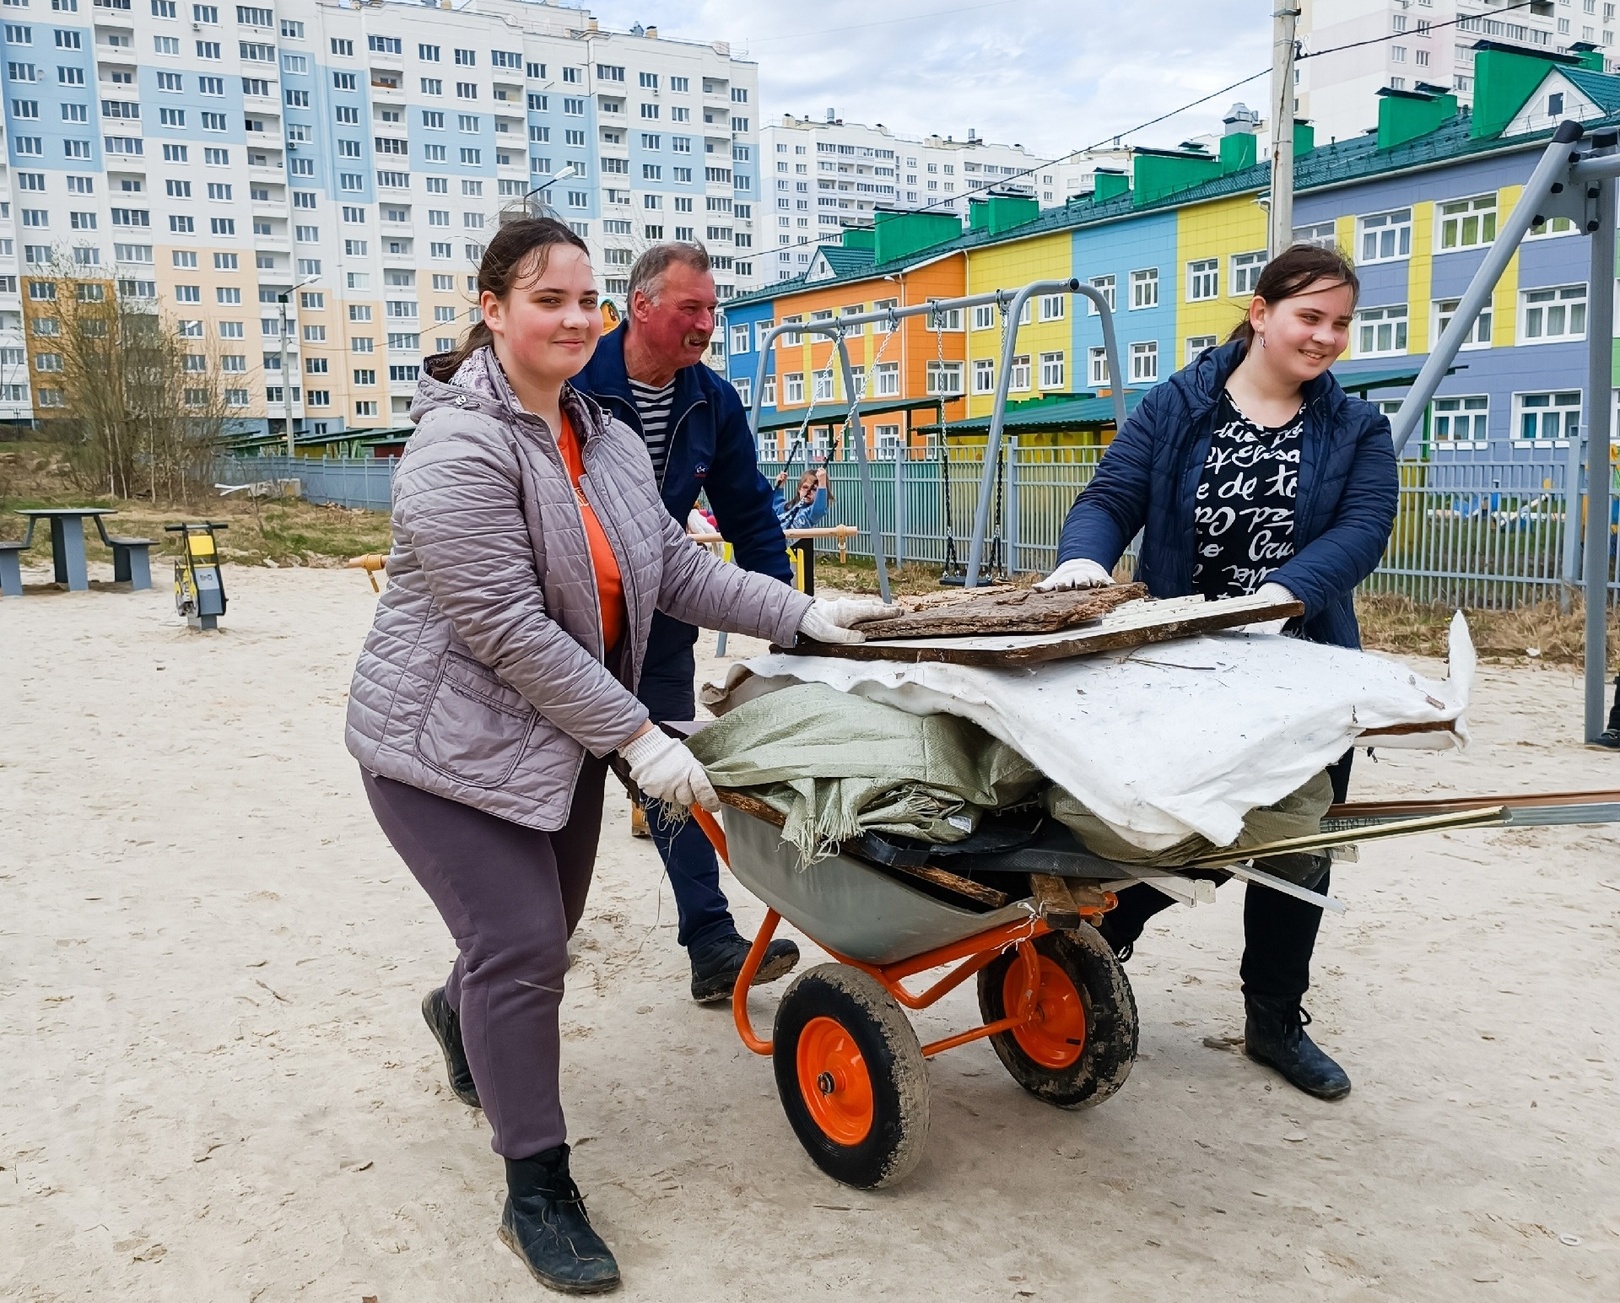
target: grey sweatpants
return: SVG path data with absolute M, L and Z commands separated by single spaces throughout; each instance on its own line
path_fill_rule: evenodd
M 381 829 L 445 920 L 459 951 L 445 985 L 447 1001 L 459 1012 L 466 1053 L 482 1107 L 493 1131 L 492 1148 L 506 1158 L 523 1159 L 561 1144 L 567 1136 L 559 1092 L 559 1011 L 568 963 L 566 945 L 582 915 L 594 867 L 600 830 L 606 762 L 586 756 L 566 825 L 552 834 L 535 830 L 363 770 L 365 790 Z

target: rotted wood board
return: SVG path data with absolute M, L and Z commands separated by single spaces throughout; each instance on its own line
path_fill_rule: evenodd
M 869 622 L 859 627 L 868 639 L 907 640 L 1056 632 L 1090 624 L 1122 606 L 1147 597 L 1147 588 L 1141 584 L 1122 584 L 1101 588 L 1055 591 L 997 586 L 994 590 L 966 590 L 948 595 L 948 601 L 935 594 L 922 601 L 907 599 L 905 613 L 899 617 Z
M 1211 601 L 1198 597 L 1134 601 L 1086 626 L 1051 633 L 988 635 L 918 639 L 872 639 L 856 644 L 802 643 L 793 648 L 777 648 L 794 654 L 913 663 L 934 662 L 990 667 L 1025 665 L 1131 648 L 1250 624 L 1300 616 L 1304 608 L 1298 601 L 1281 603 L 1253 595 Z

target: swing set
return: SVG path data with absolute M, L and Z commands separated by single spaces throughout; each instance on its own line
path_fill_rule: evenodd
M 1011 561 L 1003 552 L 1006 461 L 1003 438 L 1012 364 L 1024 307 L 1034 296 L 1079 295 L 1092 302 L 1101 323 L 1116 429 L 1124 427 L 1126 408 L 1113 311 L 1101 292 L 1075 278 L 1035 281 L 1020 288 L 947 299 L 930 298 L 919 304 L 843 316 L 831 321 L 787 322 L 773 326 L 760 345 L 760 357 L 750 404 L 750 427 L 757 441 L 766 374 L 776 340 L 785 334 L 825 336 L 834 346 L 850 405 L 820 464 L 825 466 L 837 449 L 842 434 L 849 433 L 855 452 L 859 488 L 870 531 L 881 599 L 891 600 L 884 533 L 877 528 L 869 462 L 860 411 L 865 395 L 857 387 L 847 347 L 848 332 L 880 321 L 887 326 L 886 336 L 871 364 L 875 367 L 905 318 L 927 315 L 933 324 L 939 360 L 943 361 L 943 324 L 948 313 L 995 303 L 1002 319 L 1001 358 L 964 571 L 956 553 L 949 473 L 949 455 L 942 424 L 939 444 L 946 539 L 945 567 L 941 582 L 973 588 L 989 575 L 1006 575 Z M 804 443 L 814 409 L 813 396 L 784 468 L 789 468 Z M 986 537 L 993 507 L 996 533 L 986 557 Z

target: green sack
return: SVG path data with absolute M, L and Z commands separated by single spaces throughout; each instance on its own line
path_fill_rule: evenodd
M 833 855 L 841 843 L 869 830 L 945 844 L 970 836 L 983 813 L 1023 802 L 1045 779 L 1025 758 L 969 721 L 943 714 L 919 716 L 820 684 L 804 684 L 781 689 L 740 705 L 693 736 L 687 743 L 717 788 L 744 790 L 785 816 L 783 839 L 797 847 L 802 865 Z
M 1125 840 L 1067 791 L 1054 785 L 1041 794 L 1045 811 L 1074 832 L 1092 853 L 1114 861 L 1138 866 L 1175 867 L 1208 853 L 1222 849 L 1195 833 L 1157 851 L 1148 851 Z M 1319 833 L 1321 820 L 1332 802 L 1332 786 L 1325 770 L 1274 805 L 1249 810 L 1235 846 L 1241 848 Z

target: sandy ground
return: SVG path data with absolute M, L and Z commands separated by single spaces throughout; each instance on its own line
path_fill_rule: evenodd
M 1312 1029 L 1350 1068 L 1356 1091 L 1337 1105 L 1312 1101 L 1236 1053 L 1241 897 L 1234 884 L 1213 907 L 1172 910 L 1129 966 L 1142 1016 L 1142 1056 L 1124 1091 L 1095 1111 L 1064 1114 L 1021 1093 L 981 1041 L 932 1062 L 933 1130 L 924 1162 L 900 1189 L 869 1195 L 837 1186 L 812 1167 L 785 1124 L 768 1063 L 743 1051 L 725 1013 L 690 1004 L 670 895 L 649 844 L 628 838 L 624 802 L 614 800 L 565 1010 L 565 1083 L 578 1175 L 634 1299 L 1486 1299 L 1612 1300 L 1620 1296 L 1620 1187 L 1614 1010 L 1620 1003 L 1620 829 L 1469 832 L 1371 847 L 1336 876 L 1351 913 L 1324 924 Z M 494 1235 L 502 1182 L 481 1116 L 454 1102 L 416 1003 L 443 975 L 453 949 L 439 920 L 373 825 L 339 734 L 346 687 L 374 599 L 358 573 L 232 569 L 226 633 L 190 634 L 163 593 L 33 594 L 0 607 L 0 1298 L 35 1300 L 518 1300 L 543 1294 Z M 1578 746 L 1579 687 L 1569 671 L 1483 670 L 1468 755 L 1390 753 L 1356 771 L 1359 794 L 1620 787 L 1620 758 Z M 970 990 L 916 1019 L 928 1039 L 977 1020 Z M 745 927 L 762 910 L 731 883 Z M 776 997 L 753 1000 L 762 1025 Z

